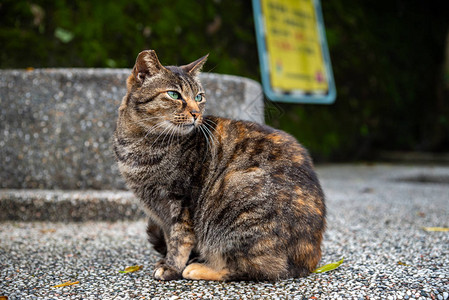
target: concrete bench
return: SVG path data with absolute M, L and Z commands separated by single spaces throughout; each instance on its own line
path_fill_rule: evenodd
M 28 219 L 17 215 L 25 214 L 31 203 L 41 203 L 41 217 L 46 203 L 50 205 L 64 201 L 89 198 L 90 190 L 97 190 L 97 199 L 111 199 L 111 190 L 126 190 L 125 185 L 119 174 L 111 147 L 111 137 L 115 128 L 117 109 L 122 98 L 126 93 L 126 79 L 132 70 L 126 69 L 37 69 L 32 71 L 20 70 L 0 70 L 0 219 Z M 208 98 L 207 113 L 231 118 L 249 120 L 264 123 L 263 95 L 261 87 L 258 83 L 250 79 L 234 76 L 205 73 L 200 76 Z M 17 210 L 13 203 L 23 203 L 20 209 L 26 212 L 15 213 L 11 210 Z M 70 216 L 63 214 L 51 217 L 59 220 L 70 219 Z M 71 198 L 70 194 L 56 192 L 60 191 L 75 190 L 77 196 Z M 25 190 L 39 190 L 34 198 Z M 35 211 L 29 219 L 41 219 Z

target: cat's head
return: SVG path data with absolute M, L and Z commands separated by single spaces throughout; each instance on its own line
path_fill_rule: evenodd
M 207 55 L 189 64 L 181 66 L 164 66 L 160 63 L 154 50 L 147 50 L 139 54 L 132 72 L 127 81 L 127 87 L 128 91 L 120 107 L 120 111 L 125 113 L 129 122 L 133 123 L 133 127 L 141 129 L 151 134 L 187 134 L 202 125 L 206 99 L 204 91 L 198 79 L 198 75 L 207 58 Z

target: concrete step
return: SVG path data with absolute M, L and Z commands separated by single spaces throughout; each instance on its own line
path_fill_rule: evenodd
M 21 190 L 5 189 L 0 189 L 0 221 L 14 220 L 19 221 L 40 221 L 63 222 L 73 221 L 78 222 L 83 222 L 92 220 L 101 221 L 136 220 L 144 217 L 143 210 L 140 209 L 139 202 L 135 198 L 131 192 L 112 190 L 48 190 L 26 189 Z

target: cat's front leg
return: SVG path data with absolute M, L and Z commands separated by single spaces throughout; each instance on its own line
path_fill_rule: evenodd
M 169 232 L 166 236 L 167 251 L 165 259 L 161 260 L 156 266 L 153 275 L 155 279 L 162 280 L 173 280 L 182 278 L 182 272 L 185 267 L 195 243 L 195 237 L 188 210 L 184 208 L 179 218 L 170 227 Z

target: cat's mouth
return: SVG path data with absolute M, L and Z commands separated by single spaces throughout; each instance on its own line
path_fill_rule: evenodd
M 172 123 L 172 126 L 175 126 L 176 129 L 175 129 L 178 134 L 187 134 L 191 133 L 194 129 L 200 125 L 199 123 L 194 121 L 195 122 L 185 123 Z
M 189 122 L 183 122 L 177 123 L 173 122 L 173 125 L 178 126 L 185 128 L 195 128 L 200 126 L 202 122 L 198 119 L 196 119 Z

